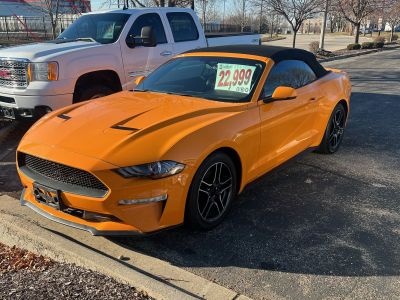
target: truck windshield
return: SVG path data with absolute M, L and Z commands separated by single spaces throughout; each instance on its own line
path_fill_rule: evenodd
M 102 13 L 100 14 L 91 14 L 82 16 L 79 18 L 64 31 L 57 39 L 72 39 L 70 40 L 83 39 L 94 40 L 97 42 L 104 44 L 114 43 L 118 39 L 123 28 L 126 22 L 129 18 L 129 14 L 119 13 Z
M 147 91 L 196 97 L 225 102 L 245 102 L 250 101 L 266 63 L 257 60 L 222 57 L 181 57 L 170 61 L 158 68 L 145 79 L 134 91 Z

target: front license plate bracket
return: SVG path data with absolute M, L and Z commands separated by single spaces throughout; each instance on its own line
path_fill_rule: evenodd
M 57 210 L 58 210 L 62 211 L 64 207 L 62 202 L 61 195 L 61 191 L 35 182 L 33 184 L 33 194 L 35 198 L 39 203 L 44 204 Z

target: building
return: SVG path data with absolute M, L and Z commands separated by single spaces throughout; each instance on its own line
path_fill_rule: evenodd
M 47 10 L 45 1 L 41 0 L 7 0 L 5 1 L 0 1 L 0 17 L 9 16 L 31 17 L 45 15 Z M 90 0 L 59 0 L 59 10 L 60 14 L 65 15 L 81 14 L 87 12 L 91 11 L 91 5 Z M 56 1 L 54 0 L 54 4 Z
M 77 18 L 83 13 L 90 12 L 91 8 L 90 0 L 59 0 L 59 12 L 55 27 L 51 20 L 48 8 L 44 0 L 0 0 L 0 46 L 4 41 L 25 40 L 31 40 L 35 41 L 54 38 L 56 36 L 66 28 Z M 54 17 L 55 7 L 52 14 Z M 58 0 L 53 0 L 54 4 Z

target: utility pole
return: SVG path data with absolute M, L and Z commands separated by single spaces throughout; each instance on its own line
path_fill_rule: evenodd
M 324 45 L 325 35 L 326 30 L 327 16 L 329 8 L 329 1 L 331 0 L 325 0 L 325 8 L 322 25 L 320 36 L 319 47 L 319 49 L 324 49 Z
M 222 19 L 223 28 L 225 25 L 225 8 L 226 0 L 223 0 L 223 21 Z M 222 29 L 225 30 L 224 28 Z
M 259 19 L 260 17 L 259 24 L 259 34 L 261 34 L 262 27 L 262 23 L 263 9 L 263 4 L 264 0 L 261 0 L 260 5 L 261 5 L 260 10 L 260 14 Z
M 246 18 L 245 11 L 245 0 L 242 0 L 242 6 L 243 4 L 242 11 L 243 9 L 242 14 L 242 25 L 241 32 L 244 32 L 245 24 L 245 16 Z

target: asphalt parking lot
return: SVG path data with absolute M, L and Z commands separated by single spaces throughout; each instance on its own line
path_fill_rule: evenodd
M 371 299 L 400 299 L 400 151 L 399 147 L 400 117 L 400 49 L 329 63 L 325 65 L 346 70 L 352 78 L 353 88 L 350 118 L 341 149 L 334 155 L 307 154 L 268 174 L 249 186 L 239 197 L 226 221 L 216 229 L 208 232 L 193 232 L 182 227 L 146 237 L 112 239 L 116 244 L 166 261 L 255 299 L 342 299 L 346 298 Z M 18 196 L 19 185 L 16 176 L 12 150 L 24 130 L 20 129 L 11 132 L 0 144 L 0 192 Z

